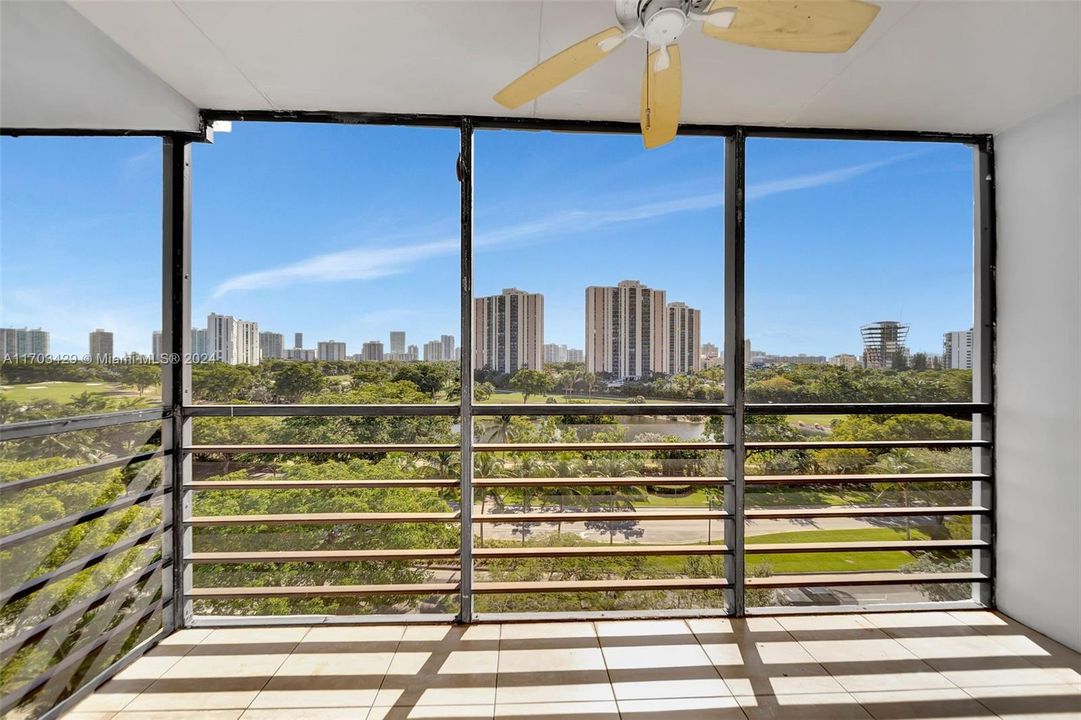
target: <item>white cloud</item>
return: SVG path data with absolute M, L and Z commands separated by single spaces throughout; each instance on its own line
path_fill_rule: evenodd
M 405 272 L 417 263 L 437 257 L 457 254 L 460 240 L 456 237 L 432 241 L 418 241 L 408 245 L 408 238 L 396 237 L 392 247 L 386 239 L 382 245 L 372 245 L 319 255 L 275 268 L 236 276 L 219 284 L 212 295 L 215 299 L 232 292 L 266 288 L 276 288 L 301 283 L 375 279 Z M 683 196 L 622 207 L 599 210 L 576 210 L 560 212 L 536 219 L 521 222 L 476 236 L 476 247 L 496 247 L 537 238 L 552 238 L 571 233 L 579 233 L 617 224 L 722 207 L 725 198 L 722 192 Z M 755 184 L 747 186 L 747 200 L 756 200 L 778 194 L 841 183 L 872 171 L 914 157 L 910 154 L 888 159 Z

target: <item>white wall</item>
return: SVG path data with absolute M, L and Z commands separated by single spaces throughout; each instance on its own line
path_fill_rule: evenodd
M 997 523 L 997 603 L 1000 611 L 1081 652 L 1081 95 L 996 137 L 998 238 L 996 490 Z
M 193 104 L 141 64 L 67 4 L 53 1 L 0 3 L 0 66 L 3 72 L 0 87 L 0 125 L 7 128 L 179 130 L 194 131 L 199 127 L 198 111 Z

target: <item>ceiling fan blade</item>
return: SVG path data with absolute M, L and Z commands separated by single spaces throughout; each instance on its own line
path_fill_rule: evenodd
M 649 53 L 647 57 L 642 89 L 641 104 L 641 125 L 643 140 L 646 148 L 651 149 L 667 143 L 674 139 L 677 133 L 681 107 L 682 85 L 680 55 L 679 46 L 674 44 L 667 47 L 668 65 L 663 67 L 664 50 L 656 50 Z M 663 69 L 656 69 L 660 58 Z
M 708 12 L 716 12 L 725 8 L 735 8 L 734 16 L 727 28 L 704 22 L 703 31 L 707 36 L 726 41 L 771 50 L 820 53 L 843 53 L 850 49 L 867 29 L 879 11 L 879 6 L 860 0 L 714 0 Z
M 512 109 L 532 100 L 549 91 L 590 67 L 603 58 L 623 41 L 623 29 L 618 26 L 613 26 L 586 39 L 556 54 L 531 69 L 512 82 L 495 95 L 494 99 L 503 106 Z

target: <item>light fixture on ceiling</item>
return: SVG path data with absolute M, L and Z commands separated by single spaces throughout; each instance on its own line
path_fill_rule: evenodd
M 879 10 L 877 5 L 857 0 L 614 0 L 618 25 L 602 31 L 558 53 L 526 72 L 495 95 L 494 99 L 507 108 L 516 108 L 555 88 L 595 64 L 633 36 L 647 42 L 647 59 L 642 88 L 640 120 L 645 147 L 652 148 L 665 144 L 675 137 L 678 127 L 682 93 L 681 67 L 678 40 L 689 24 L 698 21 L 707 37 L 768 50 L 821 53 L 841 53 L 849 50 L 871 24 Z

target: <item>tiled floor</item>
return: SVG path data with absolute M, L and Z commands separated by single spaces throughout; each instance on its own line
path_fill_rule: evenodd
M 780 718 L 799 720 L 935 718 L 1029 718 L 1043 720 L 1081 717 L 1081 656 L 1011 620 L 987 612 L 917 613 L 722 619 L 447 626 L 290 627 L 245 629 L 187 630 L 174 634 L 65 716 L 70 720 L 376 720 L 395 718 L 575 718 L 579 720 L 667 718 L 752 720 Z

